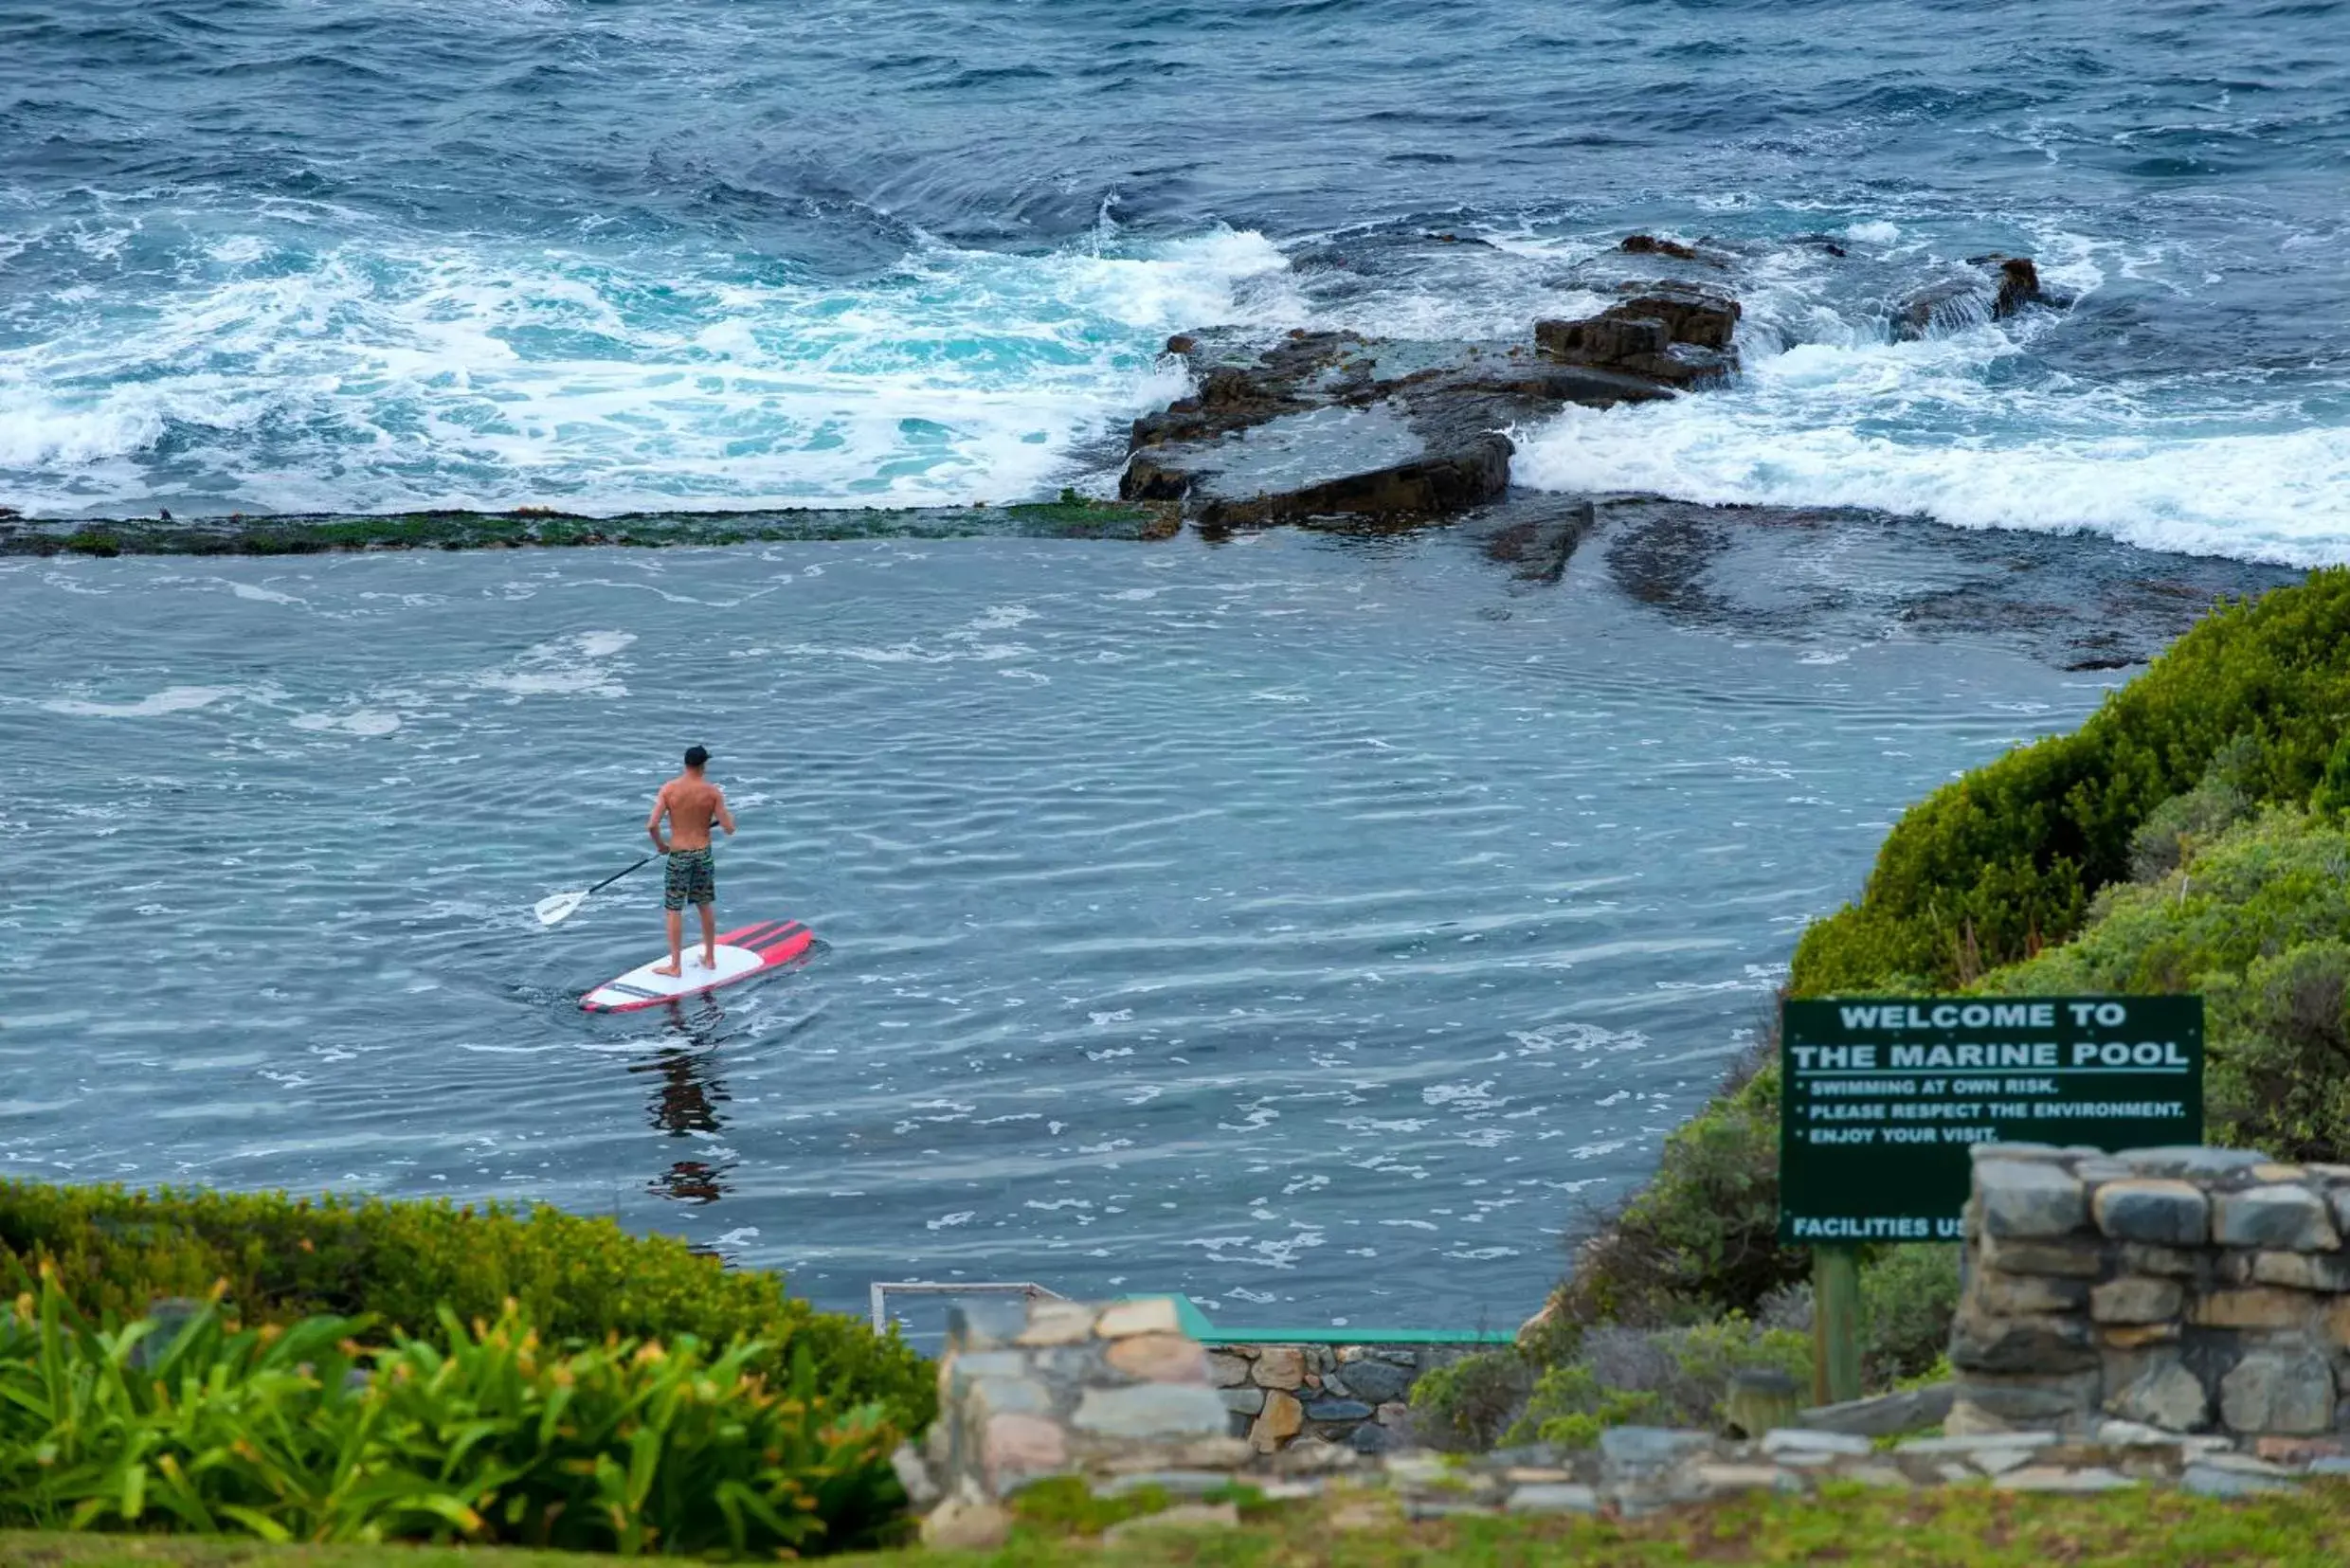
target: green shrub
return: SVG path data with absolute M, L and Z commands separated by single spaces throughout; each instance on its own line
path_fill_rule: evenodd
M 1721 1094 L 1666 1138 L 1655 1175 L 1619 1211 L 1600 1221 L 1577 1250 L 1573 1272 L 1554 1292 L 1535 1339 L 1556 1343 L 1533 1347 L 1542 1361 L 1554 1361 L 1573 1352 L 1576 1333 L 1583 1326 L 1613 1324 L 1654 1326 L 1754 1310 L 1766 1296 L 1805 1275 L 1809 1253 L 1779 1248 L 1777 1235 L 1780 1083 L 1777 1062 L 1763 1049 L 1743 1060 Z
M 1448 1451 L 1483 1451 L 1491 1448 L 1515 1420 L 1534 1382 L 1534 1369 L 1524 1355 L 1513 1347 L 1473 1354 L 1426 1371 L 1414 1382 L 1409 1394 L 1414 1433 L 1428 1446 Z
M 1609 1427 L 1635 1423 L 1715 1428 L 1726 1420 L 1723 1408 L 1733 1374 L 1749 1369 L 1777 1369 L 1802 1383 L 1809 1376 L 1813 1343 L 1805 1331 L 1760 1326 L 1737 1312 L 1711 1322 L 1663 1330 L 1600 1329 L 1587 1334 L 1579 1355 L 1546 1368 L 1534 1385 L 1525 1412 L 1505 1440 L 1513 1442 L 1539 1441 L 1573 1448 L 1589 1447 Z
M 2305 802 L 2323 788 L 2350 793 L 2350 571 L 2332 568 L 2256 601 L 2218 605 L 2138 678 L 2112 694 L 2078 731 L 2021 748 L 1949 784 L 1906 813 L 1888 837 L 1860 901 L 1812 926 L 1799 944 L 1792 979 L 1795 994 L 1960 987 L 1998 965 L 2029 958 L 2078 930 L 2099 889 L 2127 877 L 2141 831 L 2157 808 L 2200 782 L 2224 748 L 2240 747 L 2229 782 L 2247 802 Z
M 2331 819 L 2281 807 L 2226 831 L 2158 884 L 2116 886 L 2102 896 L 2088 928 L 2070 945 L 1984 977 L 1979 989 L 2004 994 L 2061 992 L 2202 993 L 2206 1000 L 2206 1135 L 2294 1160 L 2336 1161 L 2350 1156 L 2350 834 Z
M 2152 882 L 2167 875 L 2227 829 L 2257 813 L 2249 783 L 2260 762 L 2259 747 L 2247 735 L 2219 748 L 2196 787 L 2156 805 L 2132 836 L 2128 874 L 2132 881 Z
M 44 1269 L 38 1304 L 27 1294 L 0 1329 L 0 1524 L 250 1534 L 273 1541 L 420 1541 L 528 1544 L 572 1550 L 764 1557 L 877 1543 L 898 1530 L 904 1498 L 887 1458 L 898 1435 L 879 1404 L 837 1408 L 821 1395 L 804 1347 L 782 1388 L 756 1373 L 763 1347 L 747 1341 L 714 1356 L 689 1335 L 662 1344 L 615 1337 L 598 1344 L 545 1345 L 515 1305 L 470 1330 L 444 1311 L 439 1343 L 396 1335 L 391 1347 L 365 1351 L 351 1337 L 365 1325 L 332 1316 L 235 1330 L 207 1306 L 151 1355 L 154 1321 L 103 1330 L 72 1309 L 53 1270 Z
M 1592 1370 L 1578 1361 L 1547 1367 L 1536 1383 L 1527 1411 L 1508 1436 L 1511 1442 L 1543 1442 L 1572 1450 L 1596 1446 L 1603 1431 L 1620 1425 L 1657 1424 L 1662 1398 L 1654 1391 L 1612 1389 L 1602 1386 Z
M 1928 1374 L 1945 1355 L 1959 1296 L 1959 1247 L 1950 1244 L 1920 1243 L 1891 1246 L 1865 1262 L 1860 1273 L 1860 1333 L 1865 1383 L 1872 1387 L 1888 1386 Z
M 780 1275 L 730 1270 L 670 1237 L 631 1235 L 610 1220 L 575 1217 L 543 1206 L 522 1214 L 496 1205 L 464 1209 L 443 1201 L 294 1199 L 280 1194 L 154 1191 L 0 1181 L 0 1289 L 29 1289 L 40 1264 L 50 1263 L 78 1309 L 99 1321 L 132 1321 L 159 1297 L 203 1298 L 225 1280 L 227 1304 L 245 1324 L 288 1323 L 318 1315 L 368 1316 L 414 1332 L 434 1329 L 444 1306 L 462 1321 L 495 1317 L 510 1298 L 553 1339 L 693 1336 L 712 1345 L 748 1338 L 766 1345 L 767 1369 L 780 1377 L 804 1349 L 828 1397 L 846 1403 L 883 1402 L 909 1432 L 927 1425 L 936 1407 L 930 1366 L 893 1334 L 877 1337 L 858 1318 L 823 1313 L 786 1294 Z

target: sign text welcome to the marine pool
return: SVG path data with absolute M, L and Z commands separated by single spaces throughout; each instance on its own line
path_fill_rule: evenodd
M 1780 1236 L 1788 1243 L 1958 1238 L 1969 1183 L 1969 1146 L 1981 1142 L 2027 1142 L 2114 1149 L 2199 1143 L 2202 1129 L 2202 999 L 2168 997 L 1791 1000 L 1783 1004 Z

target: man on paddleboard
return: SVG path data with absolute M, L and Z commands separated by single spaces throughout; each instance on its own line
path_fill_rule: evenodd
M 669 963 L 652 972 L 676 977 L 681 973 L 682 912 L 689 901 L 698 909 L 702 933 L 701 968 L 715 968 L 714 871 L 710 832 L 714 821 L 732 837 L 736 825 L 720 789 L 703 776 L 709 753 L 697 744 L 684 753 L 684 771 L 660 787 L 645 827 L 658 851 L 668 856 L 663 902 L 670 952 Z M 667 815 L 671 837 L 664 842 L 660 822 Z

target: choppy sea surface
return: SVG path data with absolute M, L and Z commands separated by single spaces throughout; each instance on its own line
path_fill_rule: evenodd
M 2350 8 L 2337 0 L 2005 6 L 1880 0 L 14 0 L 0 24 L 0 503 L 54 514 L 543 503 L 591 511 L 712 502 L 1016 500 L 1101 472 L 1102 438 L 1181 384 L 1157 351 L 1168 331 L 1221 321 L 1439 335 L 1514 332 L 1561 301 L 1564 268 L 1636 227 L 1762 248 L 1746 288 L 1745 378 L 1729 392 L 1522 430 L 1521 479 L 1556 488 L 1647 488 L 1686 499 L 1862 504 L 1972 526 L 2102 530 L 2129 542 L 2300 564 L 2350 556 Z M 1891 303 L 1962 257 L 2029 252 L 2076 306 L 1895 345 Z M 1356 264 L 1361 236 L 1436 227 L 1489 243 L 1392 267 Z M 1768 246 L 1798 233 L 1836 236 L 1849 255 Z
M 1659 1138 L 1701 1103 L 1761 1020 L 1800 923 L 1851 895 L 1901 805 L 2017 740 L 2073 724 L 2119 675 L 2062 672 L 1980 640 L 1739 634 L 1681 624 L 1579 568 L 1547 587 L 1513 581 L 1452 533 L 1368 541 L 1282 532 L 1215 546 L 969 540 L 223 560 L 8 560 L 0 583 L 0 1173 L 65 1180 L 543 1199 L 775 1267 L 822 1303 L 859 1309 L 875 1279 L 1031 1279 L 1074 1295 L 1184 1289 L 1236 1324 L 1510 1327 L 1560 1273 L 1559 1232 L 1651 1168 Z M 548 930 L 530 906 L 633 860 L 648 799 L 684 742 L 708 743 L 743 828 L 718 854 L 722 916 L 806 920 L 822 944 L 803 966 L 667 1014 L 587 1017 L 577 995 L 658 950 L 658 882 L 645 871 Z

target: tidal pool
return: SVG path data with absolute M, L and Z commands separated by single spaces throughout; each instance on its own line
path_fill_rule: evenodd
M 1853 894 L 1899 807 L 2019 739 L 2074 723 L 2120 675 L 2063 673 L 1980 639 L 1734 635 L 1672 619 L 1579 570 L 1551 586 L 1512 581 L 1447 535 L 1364 541 L 1282 532 L 1228 542 L 858 541 L 736 549 L 0 563 L 0 1171 L 31 1178 L 541 1199 L 676 1233 L 853 1310 L 872 1279 L 1033 1279 L 1073 1295 L 1182 1289 L 1230 1323 L 1512 1326 L 1561 1271 L 1560 1231 L 1638 1177 L 1753 1034 L 1802 922 Z M 803 918 L 822 939 L 805 965 L 668 1014 L 587 1018 L 576 996 L 651 954 L 660 940 L 656 866 L 543 930 L 529 906 L 635 859 L 650 794 L 693 742 L 709 745 L 743 823 L 718 860 L 721 916 Z

